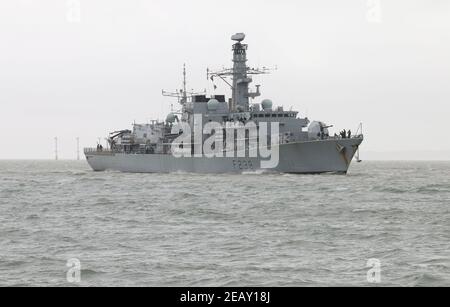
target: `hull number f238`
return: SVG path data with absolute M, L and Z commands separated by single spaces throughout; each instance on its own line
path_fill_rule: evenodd
M 251 160 L 233 160 L 233 167 L 234 169 L 245 170 L 254 170 L 254 168 L 253 164 Z

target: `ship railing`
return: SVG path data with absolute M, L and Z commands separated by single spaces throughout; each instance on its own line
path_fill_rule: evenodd
M 357 134 L 359 135 L 352 135 L 351 137 L 347 137 L 347 135 L 345 138 L 339 135 L 331 136 L 332 135 L 324 137 L 323 136 L 322 140 L 341 140 L 352 139 L 356 139 L 363 138 L 363 135 L 361 134 Z
M 99 155 L 103 154 L 105 155 L 109 155 L 115 153 L 112 150 L 108 149 L 90 148 L 84 148 L 84 153 L 87 154 L 95 154 Z

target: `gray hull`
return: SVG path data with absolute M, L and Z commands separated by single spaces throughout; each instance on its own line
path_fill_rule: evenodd
M 94 171 L 112 170 L 116 171 L 138 173 L 164 173 L 177 172 L 200 173 L 239 173 L 257 171 L 261 171 L 261 158 L 208 158 L 204 157 L 176 158 L 170 155 L 154 154 L 133 154 L 102 152 L 91 152 L 86 154 L 87 161 Z M 349 167 L 358 147 L 363 141 L 362 137 L 349 139 L 333 139 L 305 142 L 286 144 L 280 145 L 280 162 L 276 168 L 262 170 L 269 172 L 296 173 L 347 173 Z

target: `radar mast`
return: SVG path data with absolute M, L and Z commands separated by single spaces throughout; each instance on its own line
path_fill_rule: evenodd
M 245 112 L 249 110 L 249 98 L 255 98 L 261 95 L 259 85 L 256 86 L 256 92 L 250 92 L 249 85 L 253 80 L 250 75 L 268 74 L 270 70 L 266 68 L 258 69 L 247 67 L 247 53 L 248 45 L 241 42 L 245 39 L 245 33 L 237 33 L 230 38 L 235 42 L 232 47 L 233 55 L 233 68 L 214 72 L 208 70 L 207 72 L 208 78 L 214 81 L 215 76 L 221 79 L 231 87 L 232 91 L 232 98 L 230 106 L 230 111 L 235 112 Z M 232 84 L 226 81 L 226 77 L 232 77 Z
M 196 95 L 202 94 L 206 94 L 206 89 L 202 92 L 194 92 L 192 89 L 189 93 L 187 90 L 186 71 L 186 64 L 184 64 L 183 67 L 183 88 L 174 92 L 167 92 L 169 91 L 162 90 L 162 95 L 168 97 L 174 97 L 178 99 L 178 103 L 182 105 L 183 106 L 185 106 L 188 101 L 188 97 L 189 98 Z

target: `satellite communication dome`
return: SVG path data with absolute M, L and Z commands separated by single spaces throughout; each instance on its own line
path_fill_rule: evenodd
M 174 123 L 176 120 L 177 116 L 175 114 L 171 113 L 169 113 L 166 118 L 166 122 L 170 123 Z
M 216 99 L 210 99 L 207 104 L 207 107 L 209 111 L 215 111 L 219 108 L 219 104 L 220 104 L 218 100 Z
M 273 105 L 273 103 L 270 99 L 266 99 L 262 101 L 261 105 L 264 110 L 271 110 Z
M 231 38 L 232 40 L 240 42 L 244 40 L 245 38 L 245 34 L 243 33 L 238 33 L 234 35 Z
M 244 112 L 245 110 L 246 109 L 242 106 L 241 105 L 237 106 L 237 111 L 240 112 Z

